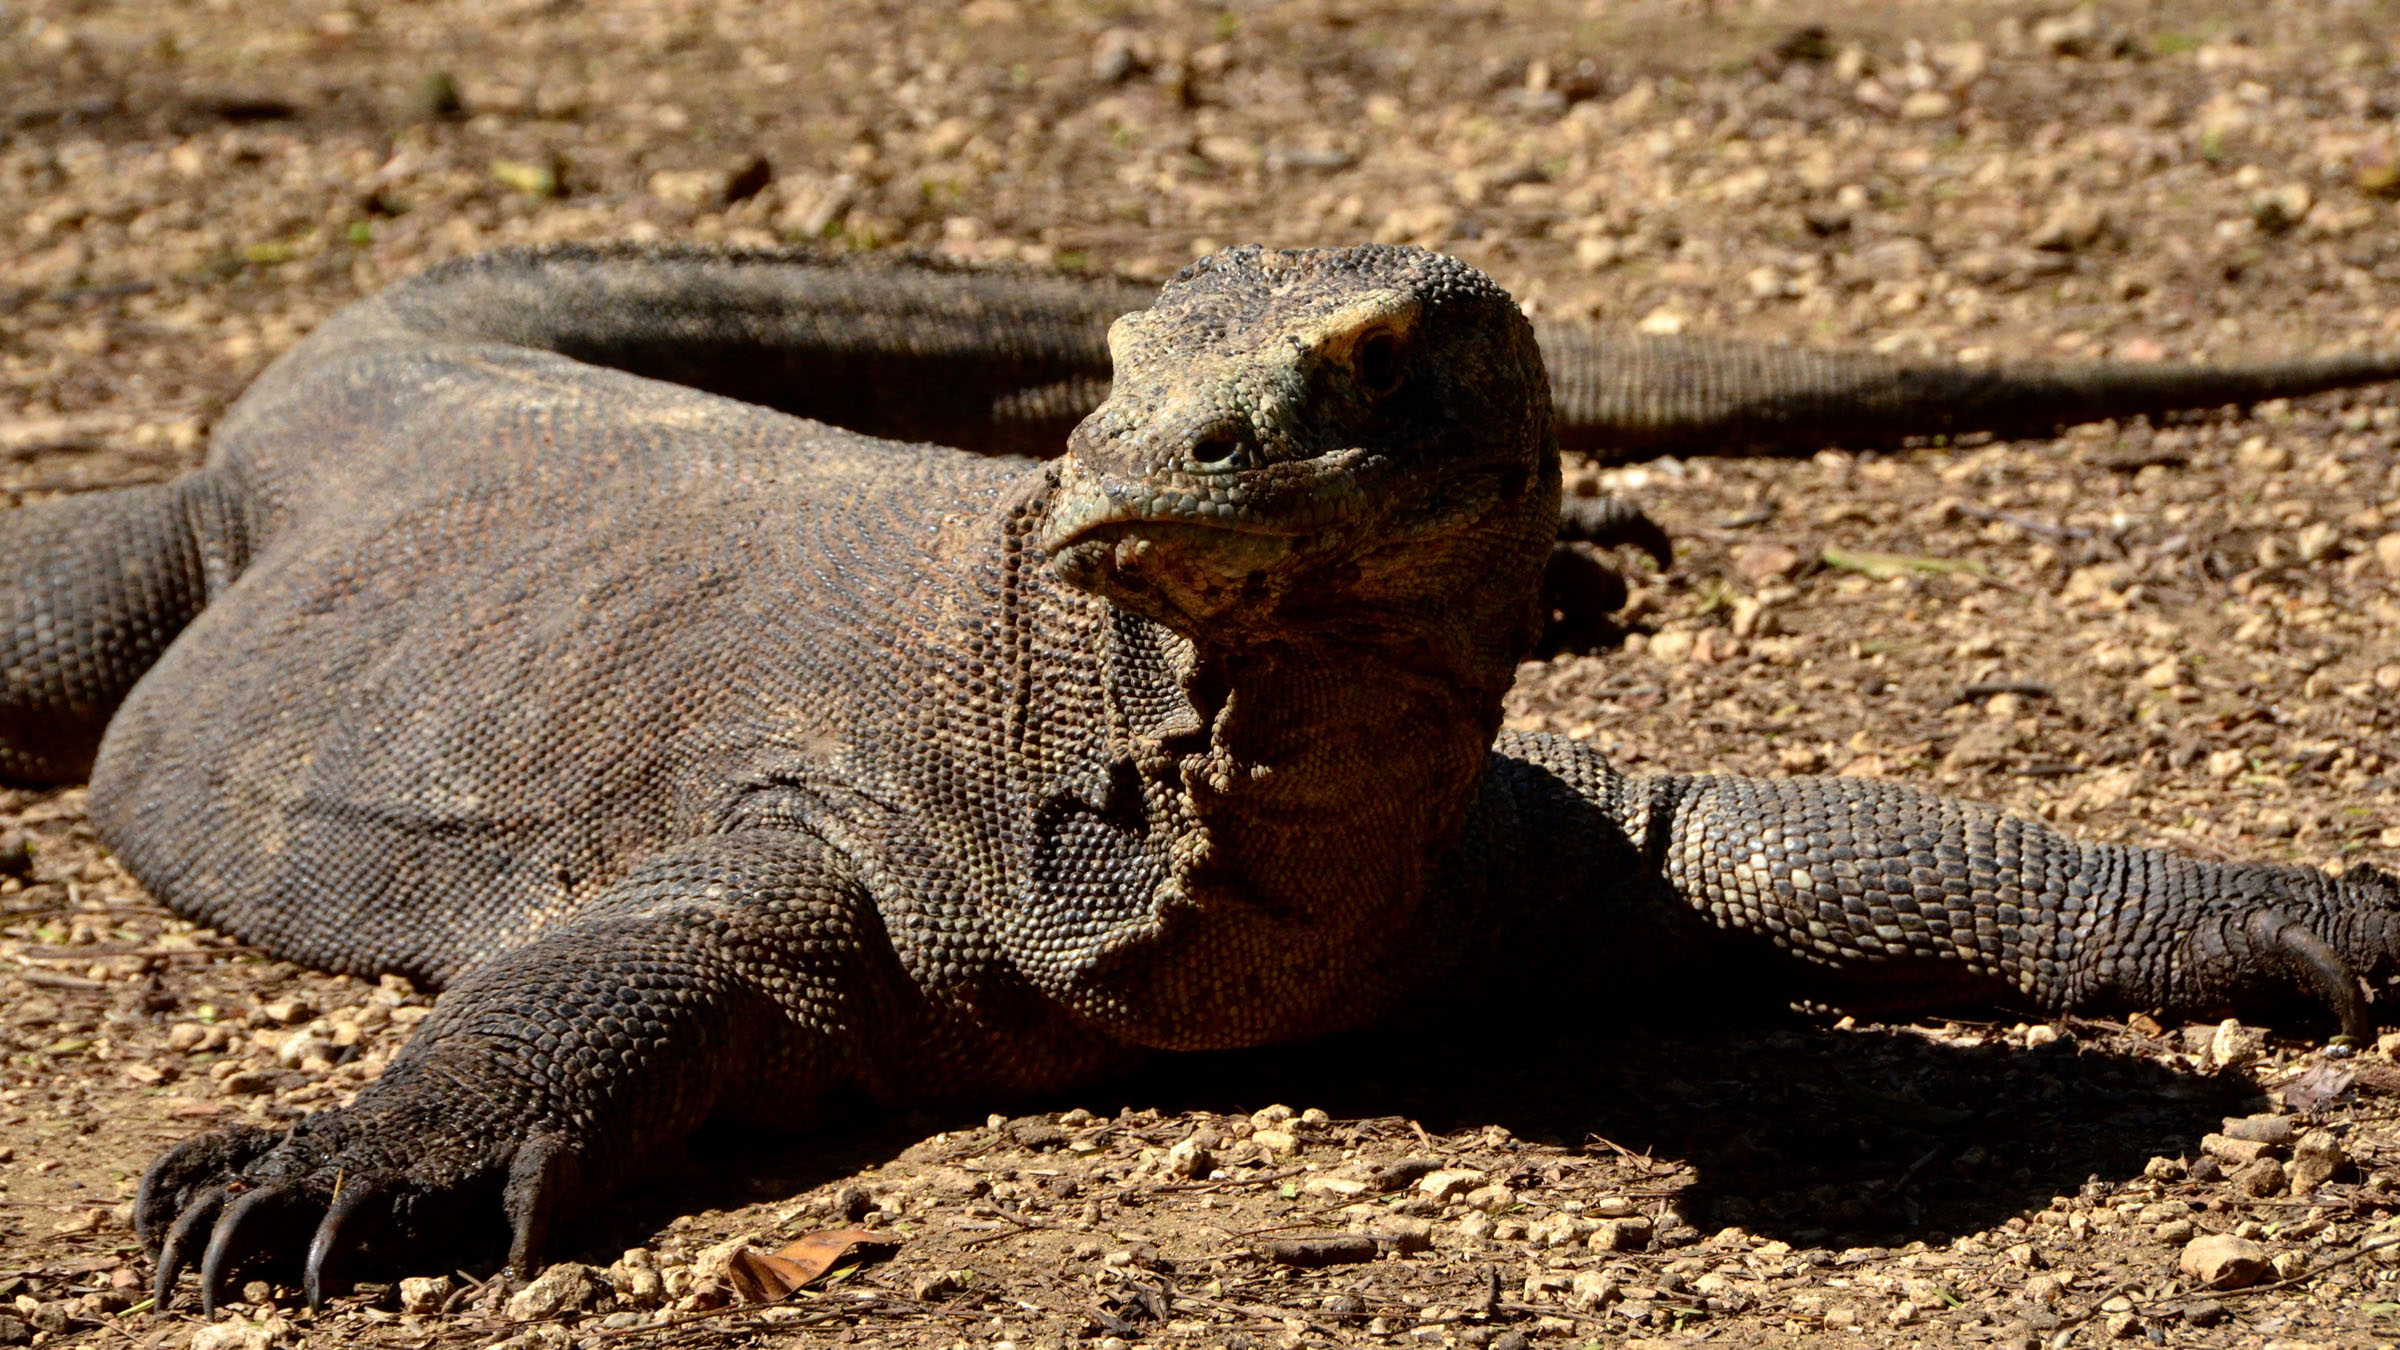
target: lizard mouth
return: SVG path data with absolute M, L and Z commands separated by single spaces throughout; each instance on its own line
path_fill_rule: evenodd
M 1053 556 L 1092 536 L 1138 534 L 1149 528 L 1197 540 L 1231 535 L 1299 539 L 1349 522 L 1368 500 L 1366 478 L 1377 461 L 1366 450 L 1341 450 L 1306 461 L 1220 473 L 1176 473 L 1127 481 L 1092 469 L 1071 458 L 1062 467 L 1058 489 L 1039 529 L 1038 544 Z
M 1288 582 L 1293 559 L 1316 551 L 1364 514 L 1372 498 L 1366 478 L 1381 461 L 1364 450 L 1345 450 L 1304 461 L 1217 474 L 1178 473 L 1127 481 L 1067 460 L 1036 538 L 1061 580 L 1175 627 L 1186 628 L 1262 602 Z

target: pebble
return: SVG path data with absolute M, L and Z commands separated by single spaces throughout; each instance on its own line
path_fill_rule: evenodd
M 1429 1250 L 1432 1245 L 1432 1223 L 1421 1218 L 1393 1218 L 1384 1222 L 1378 1237 L 1392 1252 L 1407 1254 Z
M 1442 1168 L 1426 1174 L 1415 1183 L 1419 1191 L 1439 1201 L 1447 1201 L 1455 1199 L 1484 1184 L 1488 1175 L 1481 1170 L 1470 1168 Z
M 2231 1235 L 2214 1234 L 2196 1238 L 2186 1244 L 2178 1259 L 2178 1270 L 2207 1286 L 2218 1288 L 2238 1288 L 2257 1282 L 2270 1268 L 2268 1253 L 2258 1243 Z
M 2264 1053 L 2265 1037 L 2258 1029 L 2246 1027 L 2234 1019 L 2227 1019 L 2214 1029 L 2210 1037 L 2209 1060 L 2216 1067 L 2233 1067 L 2247 1063 Z
M 2263 1141 L 2231 1137 L 2216 1133 L 2208 1133 L 2202 1138 L 2202 1148 L 2204 1152 L 2225 1162 L 2239 1166 L 2246 1165 L 2263 1157 L 2274 1147 Z
M 270 1318 L 267 1322 L 258 1323 L 237 1319 L 207 1325 L 195 1331 L 189 1344 L 191 1350 L 268 1350 L 281 1335 L 288 1333 L 288 1325 L 282 1318 Z
M 1653 1235 L 1653 1224 L 1648 1218 L 1640 1216 L 1623 1217 L 1599 1221 L 1588 1235 L 1588 1244 L 1594 1251 L 1639 1252 L 1647 1249 Z
M 2283 1193 L 2289 1184 L 2282 1163 L 2274 1158 L 2260 1158 L 2235 1170 L 2229 1178 L 2229 1184 L 2237 1193 L 2254 1198 L 2263 1198 Z
M 973 1276 L 974 1272 L 961 1270 L 942 1270 L 918 1277 L 911 1286 L 911 1296 L 921 1302 L 934 1302 L 949 1298 L 963 1291 Z M 1118 1266 L 1130 1265 L 1130 1253 L 1124 1253 L 1129 1259 Z
M 2228 1138 L 2278 1146 L 2290 1145 L 2297 1134 L 2292 1116 L 2276 1113 L 2263 1113 L 2245 1117 L 2224 1119 L 2222 1133 Z
M 427 1314 L 438 1312 L 454 1289 L 453 1280 L 447 1276 L 429 1277 L 406 1277 L 399 1282 L 399 1303 L 402 1313 Z
M 335 1048 L 328 1039 L 314 1031 L 304 1029 L 287 1035 L 278 1046 L 276 1052 L 277 1063 L 286 1068 L 300 1068 L 311 1060 L 325 1061 L 328 1065 Z
M 580 1263 L 566 1262 L 551 1266 L 506 1301 L 504 1312 L 508 1320 L 518 1322 L 557 1317 L 568 1312 L 588 1309 L 602 1297 L 607 1288 L 594 1268 Z
M 2374 544 L 2374 552 L 2380 569 L 2389 577 L 2400 578 L 2400 531 L 2382 535 Z
M 1204 1177 L 1214 1170 L 1216 1163 L 1215 1155 L 1204 1142 L 1202 1134 L 1196 1133 L 1169 1148 L 1161 1164 L 1170 1175 L 1183 1178 Z
M 254 1095 L 267 1091 L 271 1085 L 269 1076 L 262 1071 L 245 1069 L 228 1074 L 220 1082 L 220 1089 L 226 1096 L 241 1096 Z
M 1606 1271 L 1585 1270 L 1574 1273 L 1569 1286 L 1569 1302 L 1574 1308 L 1587 1310 L 1601 1308 L 1621 1297 L 1621 1291 L 1615 1277 Z
M 2312 1130 L 2300 1137 L 2294 1146 L 2292 1161 L 2286 1169 L 2287 1184 L 2295 1195 L 2307 1195 L 2332 1179 L 2348 1162 L 2347 1154 L 2337 1137 L 2327 1130 Z

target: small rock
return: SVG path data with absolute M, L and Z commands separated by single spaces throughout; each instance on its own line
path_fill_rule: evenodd
M 1182 1178 L 1205 1177 L 1216 1167 L 1216 1158 L 1198 1132 L 1171 1147 L 1164 1156 L 1162 1165 L 1169 1174 Z
M 1639 1215 L 1598 1221 L 1588 1236 L 1587 1243 L 1595 1251 L 1639 1252 L 1647 1249 L 1654 1233 L 1651 1219 Z
M 2271 234 L 2285 233 L 2305 219 L 2314 206 L 2313 192 L 2304 184 L 2293 183 L 2285 186 L 2256 194 L 2247 202 L 2249 213 L 2260 229 Z
M 2288 1182 L 2293 1195 L 2308 1195 L 2332 1179 L 2349 1161 L 2341 1143 L 2330 1131 L 2312 1130 L 2300 1137 L 2294 1146 L 2292 1162 L 2286 1170 Z
M 953 1269 L 934 1272 L 919 1277 L 911 1286 L 911 1296 L 921 1302 L 936 1302 L 950 1298 L 964 1291 L 974 1277 L 973 1271 Z
M 2210 1039 L 2209 1060 L 2216 1067 L 2235 1067 L 2249 1062 L 2264 1053 L 2265 1037 L 2259 1030 L 2244 1026 L 2235 1019 L 2227 1019 L 2214 1029 Z
M 26 1323 L 17 1317 L 0 1315 L 0 1345 L 24 1345 L 32 1339 L 33 1329 Z
M 2391 532 L 2379 537 L 2374 546 L 2375 557 L 2380 568 L 2387 577 L 2400 578 L 2400 532 Z
M 1295 1111 L 1287 1105 L 1274 1104 L 1253 1112 L 1249 1118 L 1254 1129 L 1264 1129 L 1277 1128 L 1294 1119 L 1296 1115 Z
M 2278 1280 L 2291 1280 L 2306 1274 L 2309 1267 L 2307 1257 L 2303 1252 L 2288 1250 L 2276 1254 L 2270 1264 L 2273 1273 Z
M 2292 1116 L 2276 1113 L 2264 1113 L 2240 1118 L 2224 1118 L 2222 1134 L 2231 1139 L 2252 1141 L 2280 1147 L 2291 1144 L 2296 1136 L 2296 1128 Z
M 1384 1192 L 1396 1191 L 1413 1184 L 1418 1179 L 1438 1169 L 1441 1165 L 1438 1160 L 1420 1157 L 1406 1159 L 1374 1168 L 1368 1177 L 1372 1189 Z
M 2135 1313 L 2124 1311 L 2108 1314 L 2103 1323 L 2106 1335 L 2112 1339 L 2125 1339 L 2140 1335 L 2142 1331 L 2140 1319 Z
M 2255 1198 L 2263 1198 L 2283 1193 L 2287 1189 L 2288 1182 L 2282 1162 L 2270 1157 L 2263 1157 L 2235 1169 L 2229 1178 L 2229 1185 L 2239 1194 Z
M 1365 1193 L 1370 1189 L 1369 1183 L 1355 1179 L 1324 1175 L 1310 1176 L 1301 1183 L 1301 1190 L 1306 1193 L 1324 1195 L 1336 1198 L 1352 1198 Z
M 522 1322 L 555 1317 L 588 1309 L 607 1292 L 607 1287 L 593 1268 L 579 1263 L 567 1262 L 549 1267 L 524 1288 L 509 1298 L 505 1306 L 505 1316 L 511 1321 Z
M 169 1048 L 179 1052 L 188 1053 L 198 1050 L 208 1039 L 209 1028 L 200 1022 L 181 1022 L 170 1029 L 167 1041 Z
M 2213 1234 L 2194 1239 L 2184 1247 L 2178 1261 L 2180 1272 L 2208 1286 L 2218 1288 L 2238 1288 L 2257 1282 L 2271 1268 L 2266 1250 L 2256 1242 L 2226 1234 Z
M 2203 1136 L 2202 1148 L 2204 1152 L 2225 1162 L 2239 1166 L 2246 1165 L 2266 1155 L 2273 1145 L 2259 1141 L 2229 1137 L 2222 1134 L 2211 1133 Z
M 2068 253 L 2080 251 L 2094 244 L 2109 226 L 2108 218 L 2100 206 L 2071 193 L 2058 202 L 2026 241 L 2032 248 L 2043 251 Z
M 304 1029 L 287 1035 L 278 1046 L 276 1052 L 277 1063 L 286 1068 L 300 1068 L 311 1060 L 330 1061 L 335 1049 L 329 1040 L 316 1032 Z
M 1441 1168 L 1427 1174 L 1416 1181 L 1416 1188 L 1421 1192 L 1439 1201 L 1452 1201 L 1487 1181 L 1487 1173 L 1473 1168 Z
M 455 1285 L 449 1276 L 403 1278 L 399 1284 L 399 1309 L 404 1313 L 427 1314 L 438 1312 L 453 1291 Z
M 1424 1251 L 1431 1248 L 1432 1223 L 1422 1218 L 1394 1218 L 1385 1221 L 1378 1236 L 1379 1240 L 1393 1252 L 1406 1254 Z
M 2213 1300 L 2197 1300 L 2182 1306 L 2181 1313 L 2182 1320 L 2190 1325 L 2203 1328 L 2212 1327 L 2225 1320 L 2227 1312 L 2222 1304 Z
M 1575 1272 L 1570 1283 L 1569 1302 L 1572 1307 L 1585 1310 L 1599 1309 L 1616 1300 L 1622 1295 L 1615 1277 L 1607 1272 L 1594 1270 Z
M 191 1350 L 269 1350 L 274 1337 L 268 1325 L 237 1319 L 205 1326 L 194 1332 L 190 1344 Z
M 2196 1227 L 2190 1219 L 2172 1219 L 2158 1223 L 2153 1231 L 2155 1238 L 2163 1244 L 2179 1246 L 2188 1243 L 2196 1234 Z
M 1460 1238 L 1470 1241 L 1486 1241 L 1495 1235 L 1497 1224 L 1490 1214 L 1481 1210 L 1474 1210 L 1461 1219 L 1457 1227 Z
M 269 1090 L 272 1085 L 271 1079 L 265 1072 L 245 1069 L 227 1075 L 219 1082 L 220 1089 L 226 1096 L 244 1096 L 255 1095 Z
M 1296 1153 L 1300 1146 L 1297 1137 L 1290 1131 L 1279 1129 L 1256 1129 L 1251 1137 L 1253 1143 L 1272 1154 L 1279 1156 L 1286 1156 Z
M 646 1257 L 650 1254 L 639 1248 L 626 1253 L 626 1258 L 608 1269 L 606 1276 L 622 1304 L 635 1309 L 655 1308 L 665 1301 L 666 1293 L 663 1274 L 654 1265 L 633 1263 L 632 1258 L 637 1254 Z
M 541 1323 L 528 1328 L 516 1335 L 492 1343 L 486 1350 L 569 1350 L 576 1343 L 573 1334 L 564 1326 L 554 1323 Z
M 271 1002 L 261 1006 L 260 1011 L 266 1019 L 278 1025 L 288 1026 L 308 1020 L 315 1015 L 312 1005 L 302 999 L 288 999 Z
M 2088 4 L 2062 15 L 2053 15 L 2037 21 L 2030 29 L 2029 36 L 2036 46 L 2054 55 L 2087 55 L 2098 46 L 2102 33 L 2101 21 L 2095 8 Z

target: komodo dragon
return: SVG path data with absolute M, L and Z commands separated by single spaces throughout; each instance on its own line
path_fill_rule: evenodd
M 879 440 L 760 406 L 819 389 L 819 411 L 895 431 L 974 440 L 1012 404 L 971 383 L 954 399 L 875 403 L 879 381 L 921 396 L 961 317 L 985 324 L 1021 387 L 1059 384 L 1058 344 L 969 289 L 892 291 L 821 321 L 783 307 L 823 279 L 802 264 L 684 254 L 515 254 L 439 269 L 341 313 L 270 368 L 219 425 L 207 467 L 182 479 L 0 515 L 0 760 L 20 780 L 90 772 L 92 820 L 127 868 L 174 909 L 298 963 L 445 987 L 432 1017 L 355 1103 L 274 1132 L 243 1125 L 184 1142 L 150 1167 L 135 1205 L 162 1309 L 195 1264 L 205 1309 L 241 1274 L 297 1275 L 315 1301 L 335 1278 L 455 1261 L 480 1232 L 529 1273 L 553 1230 L 708 1118 L 803 1126 L 831 1102 L 993 1101 L 1092 1079 L 1143 1050 L 1240 1046 L 1364 1025 L 1438 989 L 1570 987 L 1612 950 L 1703 990 L 1781 980 L 1817 999 L 1889 1008 L 2000 1002 L 2044 1010 L 2264 1011 L 2314 1001 L 2355 1036 L 2400 965 L 2400 886 L 2379 870 L 2219 864 L 2065 838 L 2036 823 L 1876 781 L 1622 775 L 1587 743 L 1499 731 L 1502 695 L 1538 629 L 1537 583 L 1560 516 L 1557 434 L 1536 333 L 1504 291 L 1462 262 L 1415 249 L 1376 247 L 1205 258 L 1110 331 L 1114 390 L 1045 464 Z M 847 360 L 837 381 L 808 370 L 827 322 Z

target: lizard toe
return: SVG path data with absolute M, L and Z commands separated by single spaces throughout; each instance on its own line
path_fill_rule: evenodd
M 225 1291 L 237 1275 L 259 1264 L 272 1264 L 287 1251 L 291 1239 L 304 1229 L 313 1205 L 301 1182 L 285 1180 L 228 1197 L 211 1231 L 199 1273 L 202 1317 L 212 1316 Z
M 312 1309 L 321 1308 L 326 1298 L 328 1272 L 338 1270 L 342 1262 L 360 1249 L 365 1232 L 386 1209 L 393 1187 L 378 1178 L 352 1182 L 338 1191 L 320 1221 L 311 1240 L 305 1261 L 303 1280 L 307 1305 Z
M 181 1216 L 189 1212 L 202 1192 L 221 1189 L 224 1181 L 270 1150 L 281 1136 L 253 1126 L 241 1126 L 188 1139 L 163 1153 L 144 1174 L 137 1192 L 134 1217 L 137 1237 L 148 1252 L 157 1255 Z
M 225 1202 L 226 1192 L 222 1185 L 199 1190 L 165 1228 L 158 1254 L 153 1291 L 153 1310 L 163 1315 L 170 1305 L 177 1279 L 198 1254 L 205 1235 L 213 1225 Z

